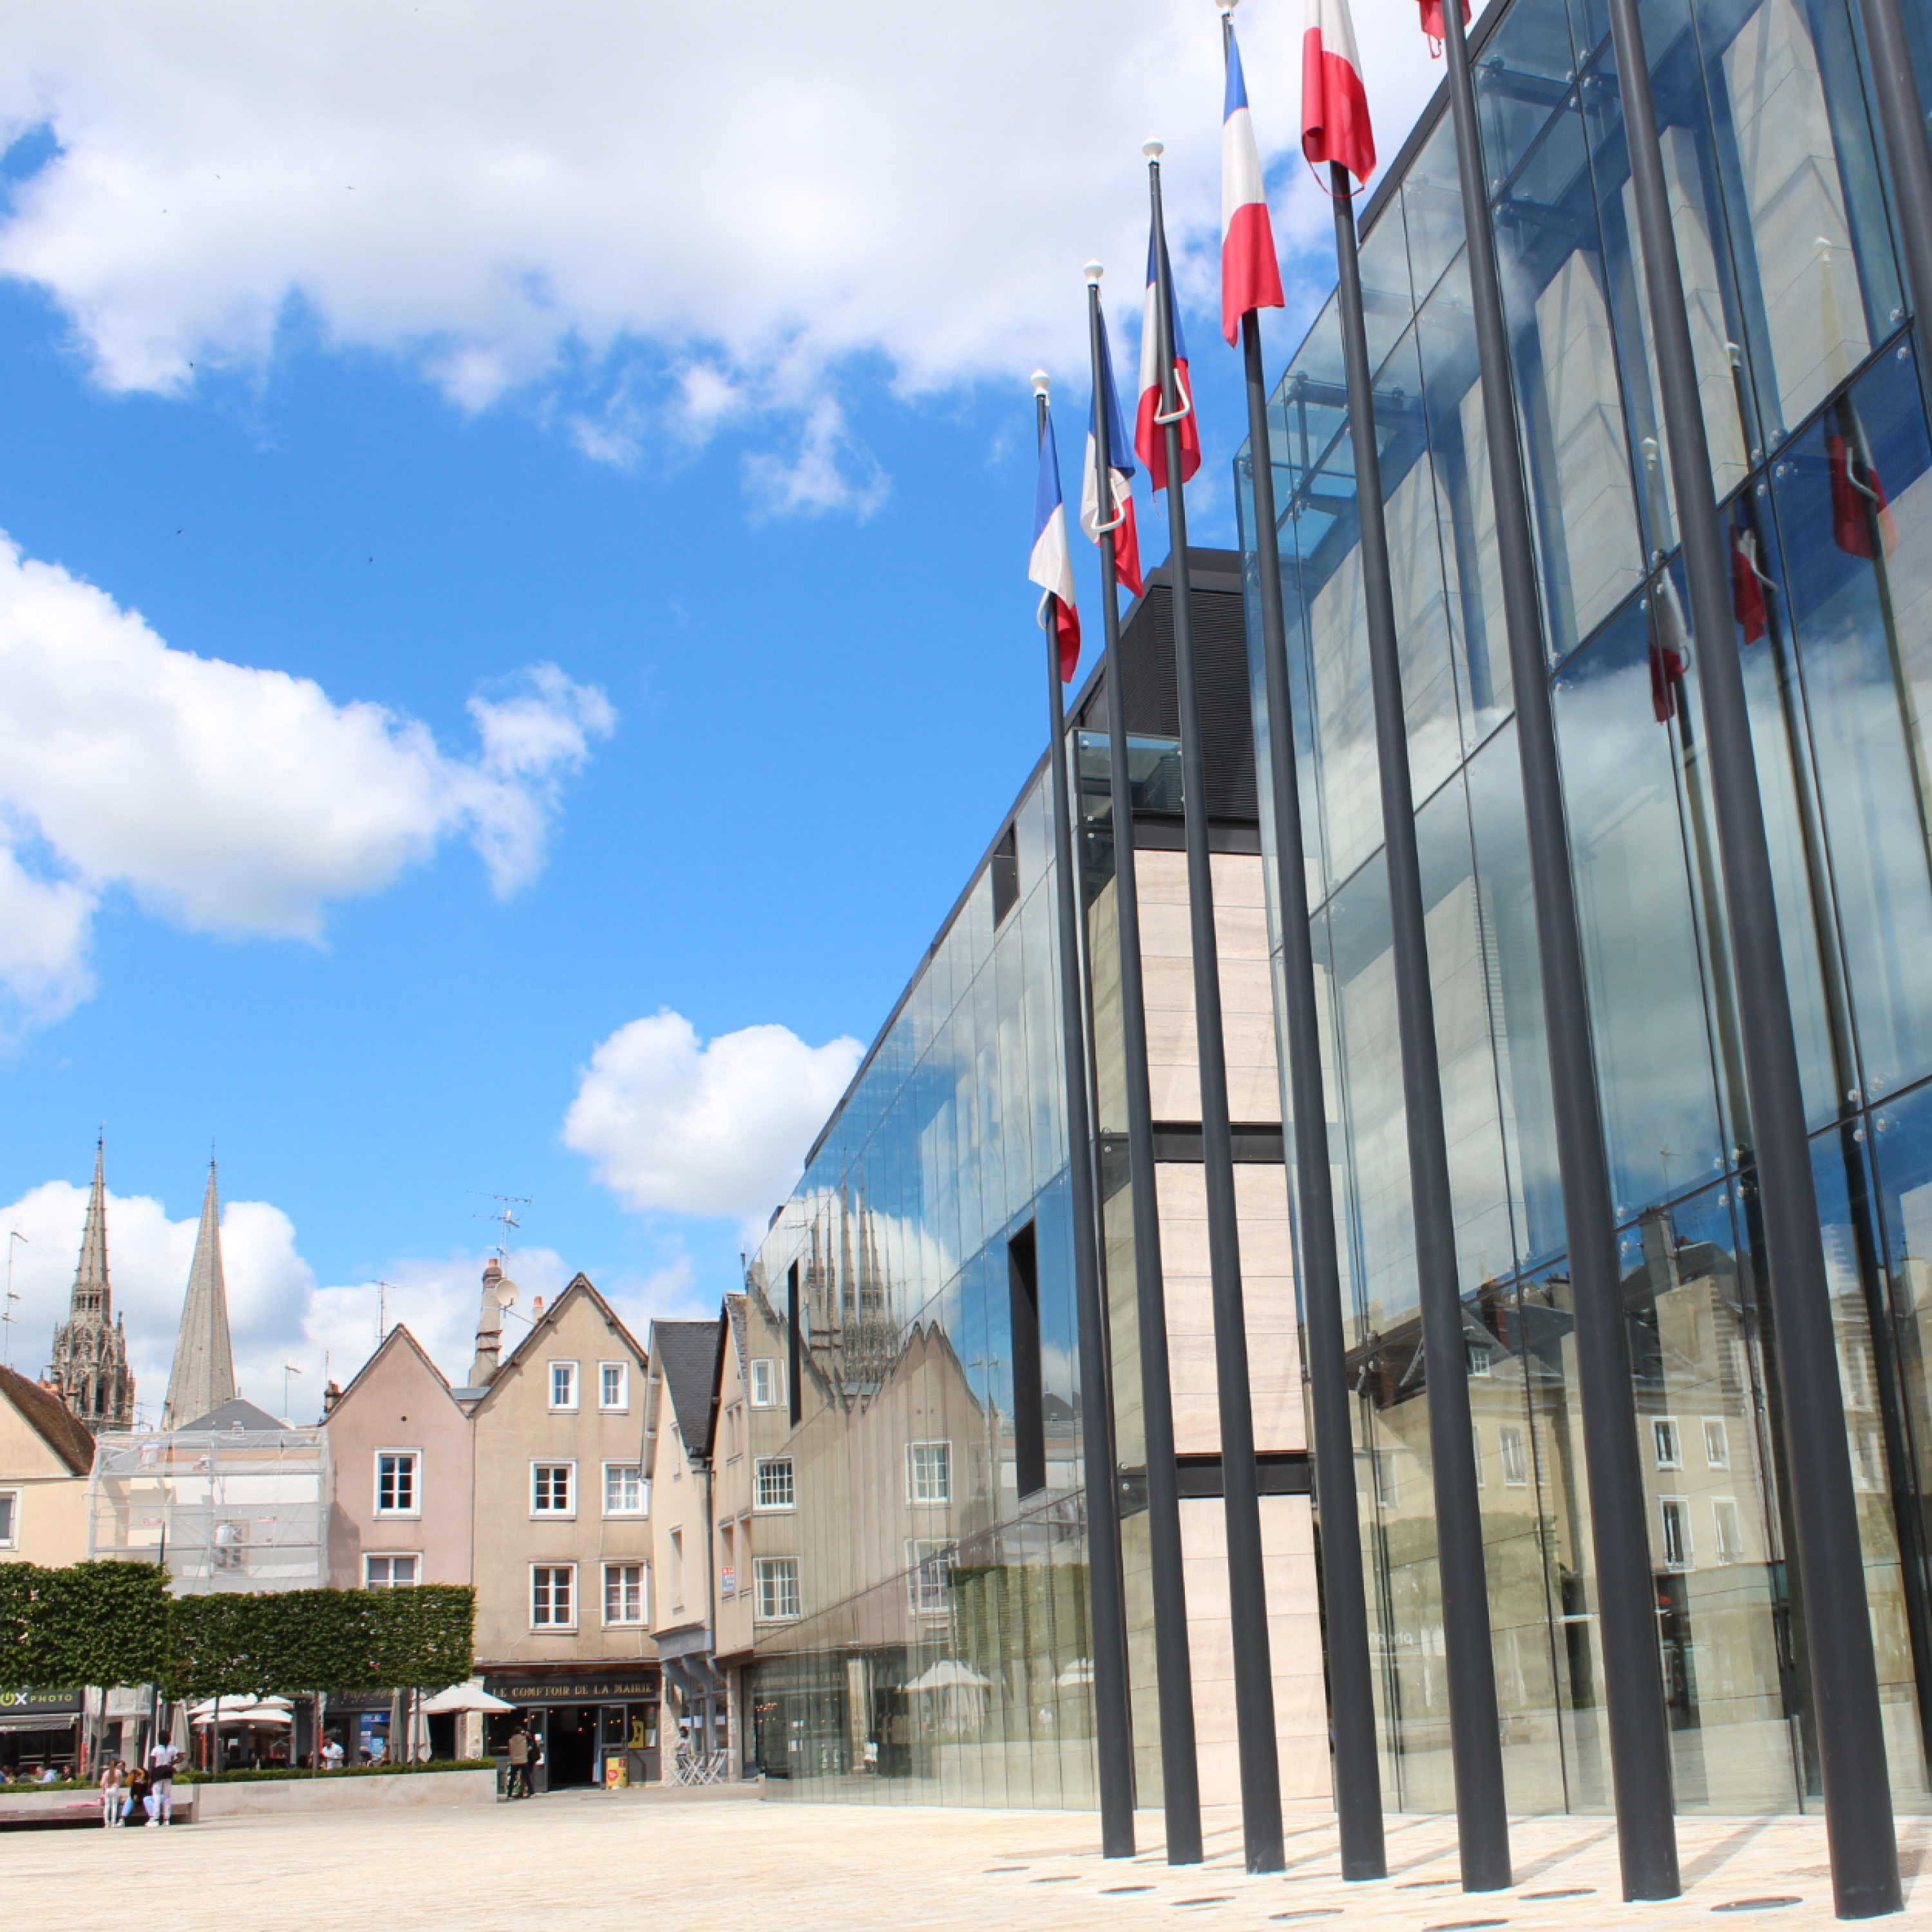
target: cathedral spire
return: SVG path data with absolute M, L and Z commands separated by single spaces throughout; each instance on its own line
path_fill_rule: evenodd
M 163 1418 L 163 1428 L 181 1429 L 208 1414 L 236 1395 L 220 1240 L 220 1211 L 215 1162 L 212 1161 Z
M 77 1268 L 71 1294 L 70 1318 L 96 1318 L 104 1324 L 112 1319 L 111 1300 L 105 1232 L 104 1136 L 97 1142 L 97 1154 Z
M 68 1318 L 56 1333 L 47 1378 L 73 1414 L 94 1431 L 125 1429 L 133 1422 L 134 1382 L 126 1364 L 124 1336 L 112 1320 L 105 1228 L 104 1145 L 99 1140 Z

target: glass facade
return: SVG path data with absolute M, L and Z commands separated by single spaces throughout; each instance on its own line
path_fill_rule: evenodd
M 783 1546 L 786 1556 L 753 1558 L 758 1588 L 752 1749 L 779 1797 L 1087 1808 L 1096 1801 L 1083 1485 L 1049 800 L 1043 773 L 1037 776 L 874 1046 L 747 1272 L 754 1330 L 784 1352 L 751 1414 L 753 1444 L 785 1515 L 752 1519 L 752 1548 Z
M 1928 1808 L 1925 1726 L 1932 1665 L 1932 484 L 1921 346 L 1907 326 L 1856 17 L 1846 0 L 1649 0 L 1644 8 L 1666 170 L 1732 578 L 1814 1152 L 1893 1788 L 1901 1809 Z M 1518 0 L 1491 13 L 1474 53 L 1619 1235 L 1680 1808 L 1720 1813 L 1802 1808 L 1820 1790 L 1724 903 L 1695 680 L 1672 657 L 1667 612 L 1684 595 L 1613 51 L 1601 0 Z M 1362 254 L 1459 1248 L 1509 1803 L 1513 1810 L 1606 1809 L 1610 1801 L 1586 1484 L 1532 898 L 1453 131 L 1440 102 L 1370 206 Z M 1452 1807 L 1434 1517 L 1355 506 L 1340 341 L 1333 305 L 1317 321 L 1270 400 L 1387 1792 L 1401 1810 Z

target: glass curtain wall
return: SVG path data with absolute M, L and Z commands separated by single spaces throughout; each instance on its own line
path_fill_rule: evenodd
M 1717 486 L 1730 522 L 1735 598 L 1831 1262 L 1832 1298 L 1894 1789 L 1902 1807 L 1928 1806 L 1924 1694 L 1932 1684 L 1926 1498 L 1932 1484 L 1932 482 L 1918 344 L 1904 328 L 1894 249 L 1854 13 L 1844 0 L 1649 0 L 1644 14 Z M 1477 72 L 1612 1168 L 1679 1807 L 1716 1813 L 1801 1808 L 1818 1792 L 1804 1670 L 1805 1618 L 1788 1561 L 1775 1339 L 1767 1318 L 1751 1152 L 1701 719 L 1674 611 L 1684 605 L 1668 449 L 1659 404 L 1616 76 L 1602 0 L 1516 0 L 1485 34 Z M 1604 1809 L 1610 1803 L 1564 1237 L 1454 133 L 1445 114 L 1383 186 L 1363 259 L 1463 1294 L 1509 1801 L 1513 1809 Z M 1271 400 L 1387 1790 L 1412 1810 L 1452 1804 L 1424 1363 L 1420 1353 L 1385 881 L 1340 336 L 1331 304 L 1311 331 Z
M 754 1510 L 747 1571 L 757 1595 L 754 1750 L 775 1796 L 867 1802 L 1091 1807 L 1095 1798 L 1084 1522 L 1049 801 L 1042 775 L 914 979 L 747 1270 L 761 1331 L 779 1336 L 788 1354 L 752 1380 L 761 1495 L 778 1498 L 790 1520 L 763 1543 Z

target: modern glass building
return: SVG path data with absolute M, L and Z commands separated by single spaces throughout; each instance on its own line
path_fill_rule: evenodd
M 1922 335 L 1910 326 L 1856 10 L 1841 0 L 1652 0 L 1643 10 L 1792 988 L 1888 1749 L 1896 1802 L 1925 1808 L 1932 1708 L 1932 450 Z M 1820 1790 L 1730 950 L 1695 678 L 1684 676 L 1684 585 L 1610 38 L 1601 0 L 1514 0 L 1480 22 L 1472 45 L 1501 262 L 1623 1268 L 1678 1808 L 1728 1813 L 1802 1809 Z M 1425 116 L 1363 212 L 1363 266 L 1451 1168 L 1508 1801 L 1513 1810 L 1604 1809 L 1610 1799 L 1587 1498 L 1526 835 L 1453 134 L 1444 102 Z M 1385 1792 L 1405 1810 L 1452 1804 L 1441 1611 L 1357 513 L 1337 320 L 1331 302 L 1271 399 L 1295 723 L 1334 1162 Z M 1909 8 L 1927 92 L 1932 24 Z

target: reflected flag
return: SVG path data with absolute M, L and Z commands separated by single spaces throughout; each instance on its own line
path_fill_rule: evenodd
M 1098 544 L 1104 535 L 1111 536 L 1117 580 L 1137 596 L 1143 590 L 1132 485 L 1136 466 L 1124 429 L 1103 316 L 1096 310 L 1102 389 L 1094 398 L 1083 472 L 1081 524 L 1084 532 Z M 1108 448 L 1110 504 L 1105 518 L 1100 510 L 1095 428 L 1104 406 Z
M 1887 556 L 1897 547 L 1897 532 L 1887 499 L 1856 410 L 1847 396 L 1840 399 L 1834 410 L 1835 427 L 1826 436 L 1834 536 L 1839 548 L 1866 560 L 1876 558 L 1880 542 Z
M 1743 630 L 1744 644 L 1755 644 L 1766 636 L 1768 628 L 1768 610 L 1766 593 L 1772 582 L 1760 565 L 1758 540 L 1754 531 L 1731 526 L 1731 557 L 1735 619 Z
M 1334 162 L 1346 169 L 1358 184 L 1366 182 L 1376 161 L 1372 132 L 1348 0 L 1309 0 L 1303 52 L 1303 147 L 1305 157 L 1313 167 Z
M 1029 570 L 1030 580 L 1044 590 L 1039 610 L 1039 622 L 1054 632 L 1058 640 L 1060 672 L 1063 682 L 1072 681 L 1079 656 L 1080 632 L 1054 434 L 1050 416 L 1045 418 L 1040 443 L 1033 541 Z
M 1222 316 L 1224 335 L 1231 345 L 1238 340 L 1241 316 L 1262 307 L 1284 307 L 1285 301 L 1265 196 L 1262 170 L 1249 107 L 1238 46 L 1230 22 L 1226 32 L 1222 196 Z
M 1688 673 L 1690 661 L 1688 638 L 1682 612 L 1672 579 L 1666 574 L 1658 578 L 1652 600 L 1653 620 L 1650 648 L 1650 680 L 1654 718 L 1658 723 L 1666 723 L 1677 716 L 1678 707 L 1678 688 Z
M 1162 386 L 1158 350 L 1156 250 L 1164 250 L 1164 236 L 1156 230 L 1150 236 L 1139 361 L 1139 391 L 1134 448 L 1148 472 L 1151 488 L 1157 492 L 1168 486 L 1164 425 L 1160 423 Z M 1170 298 L 1168 317 L 1178 408 L 1181 412 L 1178 424 L 1182 484 L 1191 478 L 1199 468 L 1201 459 L 1198 429 L 1194 412 L 1186 349 L 1178 310 Z

